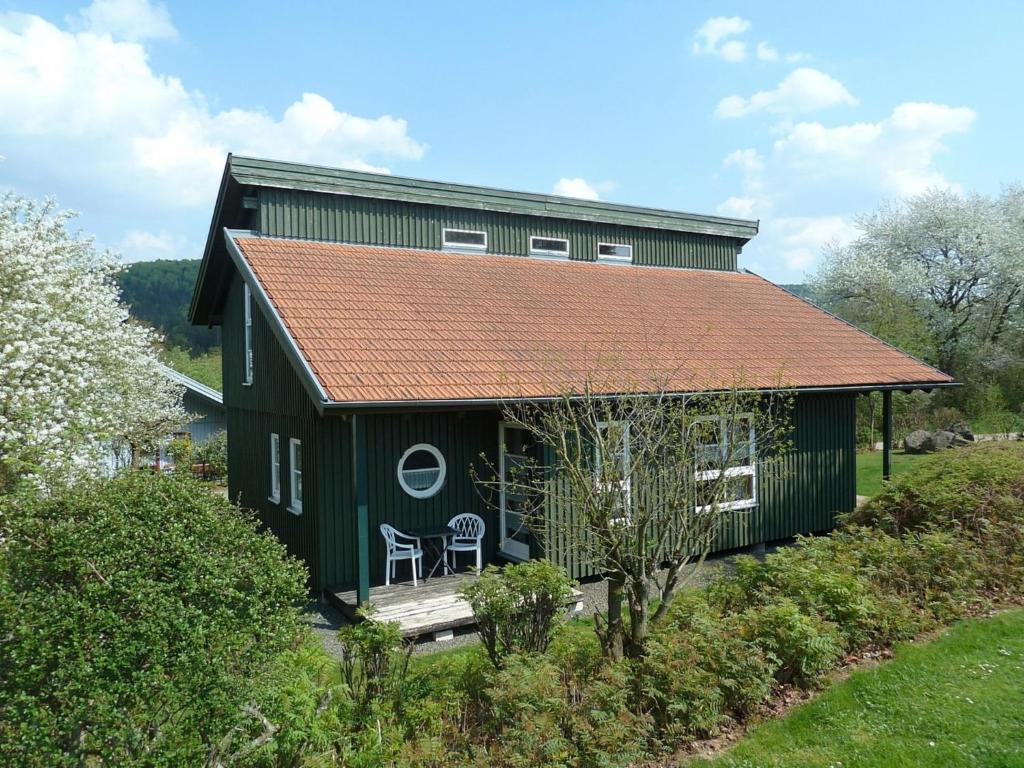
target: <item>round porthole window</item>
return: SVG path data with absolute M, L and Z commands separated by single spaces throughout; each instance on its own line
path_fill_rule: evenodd
M 406 493 L 415 498 L 427 498 L 436 494 L 444 484 L 446 473 L 446 465 L 443 456 L 436 447 L 426 443 L 414 445 L 406 450 L 398 463 L 397 474 L 400 485 Z

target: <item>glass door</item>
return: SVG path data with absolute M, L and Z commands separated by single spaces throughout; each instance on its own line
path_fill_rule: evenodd
M 501 475 L 500 509 L 501 513 L 501 529 L 500 546 L 501 552 L 515 559 L 527 560 L 530 556 L 530 532 L 527 519 L 530 512 L 530 499 L 526 488 L 516 481 L 527 468 L 534 453 L 527 431 L 501 422 L 499 426 L 499 468 Z

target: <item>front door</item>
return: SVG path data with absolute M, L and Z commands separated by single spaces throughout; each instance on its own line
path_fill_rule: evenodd
M 526 560 L 530 558 L 530 532 L 527 522 L 530 500 L 522 485 L 515 482 L 517 473 L 523 471 L 535 454 L 528 431 L 502 422 L 499 427 L 499 470 L 501 474 L 501 488 L 500 497 L 501 525 L 500 548 L 502 553 L 512 558 Z

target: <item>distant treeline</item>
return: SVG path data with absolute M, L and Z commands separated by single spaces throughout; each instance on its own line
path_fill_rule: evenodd
M 205 327 L 190 325 L 187 317 L 193 289 L 200 264 L 200 260 L 159 260 L 147 262 L 137 262 L 130 265 L 118 276 L 122 291 L 122 301 L 127 304 L 133 317 L 144 321 L 155 327 L 164 335 L 166 346 L 186 349 L 194 356 L 205 354 L 220 346 L 220 328 L 209 329 Z

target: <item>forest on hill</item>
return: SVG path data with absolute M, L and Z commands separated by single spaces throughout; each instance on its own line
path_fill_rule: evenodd
M 190 325 L 187 317 L 200 260 L 158 260 L 129 264 L 118 277 L 122 292 L 122 301 L 127 305 L 132 316 L 157 328 L 163 334 L 166 346 L 185 349 L 194 356 L 206 354 L 220 346 L 220 329 Z

